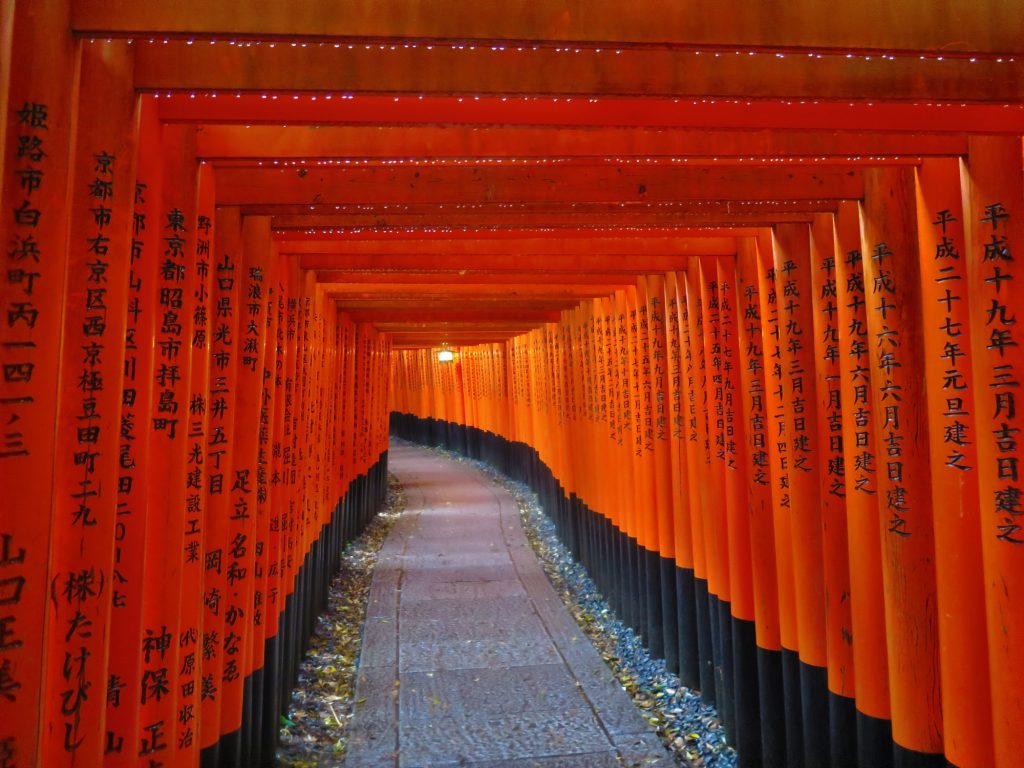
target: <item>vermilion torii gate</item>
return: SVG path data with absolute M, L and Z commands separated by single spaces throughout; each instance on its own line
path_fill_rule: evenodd
M 1014 767 L 1024 752 L 1024 531 L 1019 477 L 1020 292 L 1014 263 L 1023 248 L 1024 18 L 1015 2 L 838 2 L 744 3 L 593 0 L 511 4 L 385 2 L 143 3 L 120 0 L 6 0 L 0 7 L 0 112 L 3 116 L 0 243 L 0 767 L 250 765 L 272 762 L 278 715 L 339 548 L 372 516 L 384 488 L 388 410 L 399 430 L 487 455 L 538 485 L 567 539 L 651 648 L 718 707 L 743 765 Z M 458 363 L 444 367 L 431 352 L 444 342 L 458 350 Z

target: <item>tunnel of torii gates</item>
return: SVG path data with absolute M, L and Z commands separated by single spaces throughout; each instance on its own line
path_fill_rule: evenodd
M 280 0 L 251 11 L 229 0 L 6 0 L 0 5 L 2 149 L 0 239 L 0 767 L 269 765 L 280 717 L 341 548 L 375 515 L 385 488 L 389 412 L 391 432 L 484 458 L 536 488 L 561 535 L 651 651 L 716 706 L 742 766 L 1022 766 L 1024 761 L 1024 482 L 1019 478 L 1024 407 L 1024 282 L 1015 261 L 1024 257 L 1024 15 L 1016 0 L 741 3 L 590 0 L 514 3 Z

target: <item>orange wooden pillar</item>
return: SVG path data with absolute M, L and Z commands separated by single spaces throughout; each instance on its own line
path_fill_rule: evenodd
M 850 597 L 856 694 L 858 758 L 860 768 L 892 765 L 888 662 L 881 550 L 882 537 L 880 520 L 877 512 L 878 464 L 873 415 L 874 402 L 870 382 L 866 297 L 861 252 L 859 206 L 853 201 L 841 203 L 835 217 L 836 285 L 840 339 L 839 362 L 841 386 L 843 449 L 851 591 Z
M 55 453 L 55 438 L 67 243 L 67 203 L 70 135 L 73 127 L 76 48 L 68 29 L 69 2 L 53 2 L 44 14 L 28 3 L 9 4 L 1 11 L 8 26 L 10 61 L 18 63 L 4 74 L 9 81 L 2 89 L 3 160 L 0 181 L 0 239 L 5 245 L 0 273 L 0 302 L 5 317 L 20 318 L 3 325 L 0 338 L 0 487 L 4 508 L 19 512 L 5 515 L 0 523 L 0 702 L 5 710 L 0 722 L 0 757 L 16 768 L 39 764 L 42 744 L 40 713 L 44 697 L 43 670 L 51 635 L 55 641 L 63 636 L 59 629 L 43 632 L 49 597 L 48 556 L 53 525 L 52 509 L 56 495 L 52 475 L 54 462 L 68 459 Z M 48 738 L 64 739 L 62 732 Z
M 634 461 L 636 423 L 636 415 L 631 377 L 632 353 L 629 330 L 629 311 L 625 291 L 615 292 L 612 316 L 615 332 L 609 356 L 616 363 L 614 379 L 617 392 L 620 421 L 619 461 L 621 468 L 621 478 L 618 503 L 621 513 L 620 555 L 624 577 L 622 586 L 623 600 L 626 610 L 622 619 L 638 632 L 644 617 L 641 607 L 642 594 L 638 571 L 637 518 L 634 490 L 638 470 Z
M 203 632 L 222 637 L 222 653 L 216 668 L 217 695 L 200 701 L 199 746 L 215 760 L 238 754 L 231 737 L 240 727 L 242 687 L 244 683 L 245 642 L 250 615 L 245 585 L 251 577 L 251 531 L 235 506 L 238 478 L 235 472 L 239 432 L 244 415 L 239 412 L 239 386 L 242 369 L 240 353 L 245 325 L 240 298 L 243 285 L 241 216 L 238 208 L 218 208 L 212 231 L 210 308 L 209 312 L 210 366 L 207 406 L 209 439 L 207 444 L 206 523 L 204 534 Z
M 243 723 L 246 727 L 241 735 L 241 764 L 257 762 L 262 754 L 261 739 L 265 729 L 266 639 L 276 618 L 268 591 L 276 588 L 276 575 L 270 574 L 274 563 L 271 547 L 272 536 L 269 503 L 269 475 L 271 428 L 274 389 L 273 380 L 277 354 L 277 260 L 272 248 L 268 218 L 247 216 L 243 220 L 242 238 L 247 279 L 245 308 L 247 325 L 241 365 L 252 373 L 252 392 L 246 391 L 246 406 L 251 405 L 254 410 L 246 409 L 253 421 L 243 436 L 252 438 L 244 454 L 239 456 L 241 470 L 252 470 L 247 476 L 250 484 L 236 492 L 238 501 L 253 520 L 254 559 L 253 563 L 252 624 L 247 668 L 252 679 L 244 704 Z M 239 397 L 249 383 L 242 378 Z
M 568 313 L 566 325 L 571 341 L 570 385 L 577 416 L 575 458 L 577 485 L 581 501 L 591 509 L 607 514 L 606 497 L 606 480 L 593 471 L 600 464 L 603 446 L 595 441 L 604 437 L 598 417 L 599 413 L 594 396 L 594 381 L 586 376 L 590 364 L 596 371 L 598 355 L 603 359 L 596 332 L 598 320 L 593 306 L 584 304 Z
M 852 625 L 850 609 L 850 583 L 846 509 L 845 464 L 843 449 L 840 356 L 840 328 L 838 318 L 834 218 L 829 214 L 818 214 L 813 219 L 810 234 L 810 264 L 813 335 L 814 378 L 817 410 L 816 431 L 819 459 L 817 478 L 820 505 L 825 605 L 825 629 L 830 735 L 830 761 L 832 766 L 853 768 L 857 762 L 855 700 L 855 672 L 852 645 Z
M 691 259 L 686 272 L 681 273 L 685 298 L 684 314 L 682 318 L 687 369 L 684 379 L 689 390 L 687 394 L 690 435 L 693 450 L 689 457 L 689 476 L 692 480 L 690 492 L 690 514 L 694 557 L 695 601 L 698 647 L 700 689 L 703 701 L 715 704 L 715 683 L 714 660 L 709 603 L 709 585 L 711 581 L 712 559 L 709 554 L 711 532 L 705 521 L 708 476 L 710 463 L 706 389 L 706 365 L 704 347 L 700 271 L 696 260 Z
M 138 646 L 143 651 L 142 668 L 139 755 L 146 761 L 176 761 L 178 753 L 177 724 L 183 715 L 178 706 L 194 697 L 202 655 L 200 632 L 182 632 L 181 617 L 183 570 L 188 560 L 192 566 L 202 559 L 196 532 L 189 537 L 197 543 L 190 548 L 185 521 L 188 436 L 195 265 L 197 167 L 194 157 L 194 131 L 184 126 L 163 126 L 162 211 L 158 219 L 159 253 L 158 278 L 154 285 L 157 306 L 152 410 L 149 417 L 150 461 L 163 469 L 150 485 L 146 541 L 144 622 Z
M 511 418 L 511 389 L 512 385 L 509 375 L 508 358 L 509 348 L 506 343 L 494 344 L 493 350 L 495 373 L 499 381 L 499 391 L 497 395 L 500 399 L 499 417 L 500 435 L 510 437 L 512 433 Z
M 654 492 L 650 462 L 646 454 L 644 430 L 644 354 L 640 328 L 639 308 L 641 301 L 636 289 L 631 286 L 622 291 L 621 312 L 625 319 L 621 343 L 625 344 L 626 352 L 623 375 L 629 386 L 630 431 L 627 438 L 628 458 L 632 467 L 631 485 L 627 490 L 626 502 L 630 505 L 631 520 L 630 533 L 634 560 L 632 570 L 635 582 L 636 627 L 646 647 L 651 648 L 656 618 L 653 614 L 654 605 L 660 606 L 660 596 L 655 599 L 648 560 L 652 545 L 652 532 L 656 538 L 653 516 Z M 657 635 L 660 641 L 660 626 Z
M 969 193 L 965 207 L 967 286 L 970 298 L 970 338 L 974 379 L 980 513 L 995 760 L 997 768 L 1019 764 L 1024 750 L 1024 693 L 1021 689 L 1024 613 L 1019 609 L 1024 590 L 1024 507 L 1021 502 L 1019 433 L 1024 417 L 1016 408 L 1024 363 L 1017 321 L 1021 314 L 1021 280 L 1015 264 L 1024 252 L 1024 184 L 1021 177 L 1021 137 L 975 137 L 970 138 L 968 162 Z
M 587 494 L 583 489 L 583 474 L 586 465 L 581 463 L 581 432 L 577 409 L 578 365 L 576 358 L 579 350 L 573 341 L 575 318 L 580 308 L 562 313 L 562 318 L 556 329 L 559 356 L 558 365 L 559 386 L 562 402 L 562 467 L 560 479 L 564 488 L 566 512 L 575 529 L 575 556 L 586 568 L 599 587 L 603 587 L 602 580 L 595 568 L 594 550 L 590 535 L 596 522 L 600 505 L 596 503 L 594 494 Z
M 917 224 L 921 266 L 924 356 L 926 387 L 938 598 L 938 623 L 945 756 L 954 765 L 969 768 L 994 765 L 987 637 L 976 628 L 985 625 L 985 593 L 983 572 L 981 514 L 979 505 L 976 408 L 972 406 L 977 391 L 971 369 L 970 321 L 960 159 L 925 159 L 917 170 Z
M 650 437 L 653 453 L 658 535 L 657 544 L 661 598 L 660 610 L 664 647 L 664 656 L 669 669 L 678 670 L 678 625 L 675 583 L 675 524 L 674 513 L 677 497 L 673 487 L 672 422 L 672 407 L 669 378 L 671 374 L 666 332 L 667 318 L 665 279 L 664 275 L 653 275 L 639 279 L 646 282 L 649 377 L 652 392 L 649 407 L 651 414 Z
M 567 343 L 566 331 L 567 325 L 564 321 L 552 326 L 551 332 L 552 354 L 557 420 L 558 456 L 558 467 L 555 478 L 564 512 L 572 531 L 571 547 L 577 560 L 583 562 L 583 525 L 582 514 L 576 503 L 577 498 L 573 446 L 573 423 L 570 418 L 571 383 L 568 379 L 570 348 Z
M 291 486 L 286 480 L 292 464 L 291 452 L 286 457 L 288 419 L 287 414 L 289 393 L 294 383 L 296 300 L 296 274 L 293 265 L 273 248 L 274 279 L 273 312 L 275 316 L 274 337 L 276 341 L 272 361 L 268 358 L 264 369 L 271 373 L 265 383 L 270 393 L 260 445 L 265 445 L 266 469 L 262 479 L 269 525 L 267 538 L 266 605 L 263 659 L 263 717 L 266 724 L 278 721 L 282 710 L 281 678 L 287 675 L 287 651 L 292 630 L 289 624 L 289 604 L 295 577 L 289 558 L 297 533 L 292 513 Z M 262 748 L 264 755 L 271 755 L 277 740 L 264 737 Z M 366 431 L 360 433 L 365 440 Z
M 149 414 L 152 408 L 154 344 L 157 296 L 152 289 L 162 249 L 159 234 L 161 179 L 160 127 L 153 100 L 141 98 L 136 176 L 133 194 L 134 206 L 125 335 L 124 387 L 121 399 L 118 494 L 114 566 L 118 588 L 111 596 L 110 649 L 107 683 L 106 742 L 105 764 L 112 766 L 135 766 L 138 760 L 140 687 L 142 667 L 138 641 L 142 633 L 143 608 L 146 598 L 144 576 L 148 514 L 147 491 L 153 472 L 149 456 Z
M 818 480 L 821 459 L 817 444 L 817 408 L 814 375 L 813 317 L 809 230 L 805 224 L 775 226 L 773 248 L 779 318 L 780 359 L 783 370 L 782 408 L 784 431 L 779 440 L 785 442 L 788 455 L 789 484 L 790 544 L 793 554 L 793 569 L 800 666 L 799 670 L 805 763 L 809 766 L 827 765 L 829 760 L 825 620 L 825 599 L 822 544 L 822 525 Z
M 128 279 L 130 264 L 134 182 L 135 98 L 130 88 L 133 58 L 126 42 L 84 47 L 81 53 L 80 85 L 70 183 L 64 322 L 54 477 L 53 535 L 50 547 L 50 596 L 47 614 L 46 682 L 41 712 L 44 734 L 41 764 L 59 766 L 99 762 L 105 749 L 105 700 L 89 691 L 104 690 L 108 679 L 109 624 L 116 581 L 113 562 L 119 472 L 120 416 Z M 8 312 L 8 324 L 35 323 L 34 307 L 26 301 Z
M 564 518 L 568 534 L 567 544 L 577 561 L 582 561 L 581 536 L 582 521 L 572 506 L 574 480 L 568 446 L 571 435 L 566 406 L 566 361 L 563 352 L 563 331 L 565 324 L 563 312 L 563 320 L 557 324 L 551 324 L 548 331 L 548 356 L 551 381 L 554 422 L 554 463 L 551 467 L 553 488 L 560 515 Z
M 509 381 L 509 415 L 510 439 L 517 442 L 522 442 L 524 430 L 520 423 L 522 405 L 525 395 L 523 389 L 522 366 L 520 362 L 520 348 L 522 341 L 520 337 L 514 337 L 506 343 L 506 375 Z
M 693 259 L 698 270 L 700 285 L 705 387 L 705 417 L 708 435 L 707 452 L 707 473 L 703 483 L 702 509 L 708 567 L 709 619 L 715 678 L 715 701 L 727 735 L 735 739 L 734 683 L 730 620 L 731 608 L 731 590 L 728 554 L 728 528 L 725 489 L 726 442 L 723 332 L 716 257 Z
M 742 359 L 739 345 L 740 303 L 736 290 L 738 277 L 736 257 L 723 256 L 716 259 L 720 325 L 723 437 L 721 448 L 723 463 L 724 512 L 727 529 L 727 551 L 726 566 L 729 573 L 730 601 L 727 627 L 723 629 L 723 643 L 732 660 L 735 731 L 734 741 L 741 755 L 741 764 L 752 763 L 760 753 L 761 731 L 760 725 L 754 601 L 751 556 L 751 535 L 747 464 L 746 460 L 741 375 Z
M 189 633 L 181 631 L 183 566 L 201 561 L 201 550 L 186 545 L 185 505 L 188 494 L 186 445 L 189 430 L 194 286 L 196 281 L 195 254 L 196 166 L 191 132 L 185 129 L 164 129 L 161 147 L 170 150 L 162 155 L 161 190 L 156 196 L 162 207 L 153 224 L 158 254 L 157 279 L 149 285 L 155 293 L 156 308 L 152 378 L 153 393 L 146 419 L 151 462 L 163 468 L 146 489 L 148 494 L 144 573 L 145 592 L 143 626 L 134 647 L 142 649 L 141 689 L 134 703 L 141 703 L 138 753 L 144 762 L 178 757 L 178 725 L 183 700 L 195 696 L 195 679 L 201 663 L 201 639 L 194 625 Z M 190 720 L 195 716 L 190 707 L 183 716 Z
M 596 360 L 601 351 L 598 346 L 599 326 L 603 329 L 598 309 L 599 301 L 586 302 L 566 313 L 562 326 L 562 347 L 564 351 L 564 383 L 568 427 L 570 431 L 567 460 L 570 464 L 575 492 L 569 499 L 570 512 L 581 526 L 579 543 L 580 558 L 603 593 L 612 601 L 613 596 L 609 588 L 605 556 L 599 552 L 602 541 L 598 534 L 607 520 L 607 478 L 594 476 L 591 456 L 603 457 L 597 461 L 607 461 L 608 442 L 606 425 L 608 413 L 606 380 L 599 380 L 597 390 L 598 398 L 597 409 L 592 418 L 581 412 L 584 384 L 582 360 L 583 347 L 578 334 L 582 323 L 580 318 L 587 317 L 593 332 L 586 352 Z M 601 356 L 602 372 L 604 360 Z
M 627 288 L 627 295 L 635 298 L 635 304 L 631 305 L 631 329 L 635 351 L 631 366 L 634 392 L 634 453 L 637 463 L 634 489 L 637 512 L 641 520 L 638 539 L 641 549 L 640 553 L 639 574 L 644 587 L 645 637 L 646 644 L 654 658 L 664 658 L 664 646 L 661 571 L 659 555 L 659 505 L 655 447 L 654 406 L 648 299 L 646 281 L 640 279 L 635 290 Z
M 623 458 L 628 410 L 625 400 L 627 385 L 621 377 L 622 360 L 619 356 L 619 318 L 617 312 L 617 301 L 613 295 L 595 302 L 592 344 L 584 344 L 586 357 L 581 362 L 581 376 L 587 381 L 588 360 L 593 360 L 593 366 L 599 373 L 603 369 L 606 381 L 607 412 L 606 435 L 598 435 L 596 439 L 605 438 L 606 444 L 603 461 L 618 467 L 618 471 L 608 478 L 594 478 L 595 484 L 600 483 L 604 497 L 602 505 L 607 516 L 606 531 L 606 551 L 610 561 L 608 578 L 613 606 L 626 623 L 632 611 L 630 586 L 632 582 L 629 568 L 627 521 L 628 508 L 624 490 L 632 481 L 632 467 Z M 599 421 L 592 429 L 600 430 L 602 426 Z M 588 471 L 593 475 L 593 463 Z M 599 452 L 596 460 L 602 460 Z
M 191 365 L 186 415 L 186 458 L 184 522 L 185 531 L 179 618 L 181 636 L 200 640 L 193 650 L 186 649 L 186 655 L 196 653 L 195 666 L 182 665 L 179 671 L 180 696 L 176 728 L 176 739 L 179 750 L 177 759 L 185 766 L 198 764 L 199 745 L 198 730 L 202 701 L 217 701 L 220 682 L 221 637 L 216 631 L 206 631 L 202 625 L 204 574 L 214 569 L 205 556 L 203 546 L 206 522 L 207 458 L 208 445 L 214 437 L 208 434 L 209 347 L 210 343 L 209 322 L 211 275 L 210 251 L 213 221 L 213 169 L 204 164 L 199 168 L 195 218 L 190 224 L 194 231 L 194 242 L 190 345 Z
M 799 635 L 794 577 L 790 483 L 791 461 L 785 412 L 786 378 L 782 353 L 779 284 L 774 263 L 773 237 L 757 239 L 757 261 L 766 382 L 765 401 L 768 412 L 768 452 L 772 481 L 772 500 L 781 644 L 782 683 L 787 764 L 802 765 L 804 756 L 801 710 L 799 675 Z
M 677 273 L 667 273 L 664 283 L 664 327 L 666 350 L 667 401 L 672 495 L 671 504 L 674 562 L 674 592 L 676 611 L 676 672 L 685 686 L 692 688 L 699 687 L 696 616 L 694 598 L 694 560 L 690 500 L 690 485 L 696 480 L 689 475 L 690 433 L 687 416 L 688 407 L 687 394 L 689 389 L 685 381 L 687 366 L 682 309 L 685 304 L 685 294 L 681 296 Z
M 280 717 L 280 678 L 285 675 L 285 657 L 291 629 L 288 624 L 286 610 L 293 585 L 293 574 L 289 564 L 289 552 L 297 533 L 292 511 L 291 486 L 285 480 L 292 463 L 291 444 L 285 437 L 286 424 L 285 409 L 294 374 L 297 297 L 296 275 L 293 266 L 272 248 L 273 279 L 270 311 L 273 317 L 273 353 L 266 356 L 264 367 L 264 412 L 261 416 L 260 444 L 262 471 L 257 474 L 258 504 L 265 512 L 267 524 L 265 607 L 263 645 L 263 688 L 260 706 L 262 721 L 260 751 L 265 756 L 273 753 L 277 741 L 267 737 L 274 730 L 268 726 Z
M 606 297 L 585 304 L 579 312 L 574 331 L 574 345 L 581 349 L 574 359 L 575 367 L 571 374 L 575 383 L 578 412 L 582 401 L 586 403 L 587 383 L 596 396 L 596 405 L 586 408 L 585 430 L 580 434 L 580 474 L 589 477 L 591 491 L 586 498 L 587 508 L 593 517 L 593 571 L 603 592 L 618 615 L 624 616 L 622 583 L 621 510 L 619 503 L 619 485 L 622 479 L 619 473 L 599 472 L 595 468 L 618 465 L 619 432 L 618 385 L 614 375 L 615 365 L 612 358 L 614 325 L 613 301 Z
M 879 507 L 882 518 L 882 551 L 893 731 L 897 764 L 909 759 L 939 762 L 943 748 L 938 657 L 935 569 L 927 419 L 924 407 L 924 356 L 920 337 L 921 293 L 913 169 L 873 168 L 864 171 L 865 197 L 862 206 L 861 234 L 872 389 L 875 395 L 874 419 L 878 451 Z
M 785 714 L 782 677 L 781 645 L 772 497 L 772 473 L 769 458 L 770 424 L 766 389 L 763 327 L 757 247 L 753 237 L 738 240 L 736 288 L 738 319 L 739 372 L 742 391 L 742 411 L 745 422 L 743 445 L 747 479 L 747 508 L 749 512 L 750 554 L 753 605 L 757 651 L 758 700 L 761 742 L 759 752 L 765 765 L 786 765 Z

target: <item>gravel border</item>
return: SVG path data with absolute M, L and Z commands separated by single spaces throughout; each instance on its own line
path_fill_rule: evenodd
M 278 765 L 290 768 L 313 768 L 324 765 L 338 766 L 343 761 L 347 745 L 347 730 L 353 714 L 357 666 L 359 660 L 368 596 L 378 552 L 394 524 L 407 507 L 405 493 L 396 477 L 389 473 L 387 493 L 384 506 L 360 536 L 348 545 L 343 552 L 340 569 L 330 584 L 327 610 L 317 618 L 317 626 L 298 674 L 298 680 L 291 697 L 287 716 L 281 718 L 280 741 L 276 756 Z

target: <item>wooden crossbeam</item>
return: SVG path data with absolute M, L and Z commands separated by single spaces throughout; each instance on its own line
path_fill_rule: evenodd
M 866 51 L 943 51 L 947 53 L 1008 54 L 1024 52 L 1024 19 L 1016 0 L 989 0 L 981 5 L 971 0 L 953 0 L 938 7 L 930 0 L 832 0 L 825 10 L 818 0 L 791 0 L 783 5 L 694 0 L 682 4 L 671 0 L 639 0 L 626 4 L 611 0 L 557 0 L 541 3 L 483 4 L 470 0 L 450 0 L 441 8 L 424 0 L 348 0 L 344 3 L 283 0 L 260 4 L 258 12 L 241 13 L 233 0 L 180 0 L 174 3 L 141 3 L 136 0 L 76 0 L 72 4 L 72 26 L 81 35 L 165 33 L 224 39 L 228 35 L 282 39 L 303 36 L 377 40 L 395 38 L 402 40 L 516 41 L 561 44 L 668 44 L 725 49 L 776 49 Z
M 655 201 L 640 200 L 601 202 L 582 201 L 495 203 L 410 203 L 310 205 L 248 205 L 240 207 L 243 215 L 270 215 L 274 230 L 303 230 L 320 227 L 367 226 L 372 223 L 384 225 L 386 219 L 411 225 L 442 219 L 458 224 L 472 224 L 474 217 L 482 221 L 504 222 L 507 227 L 518 218 L 522 219 L 521 227 L 543 226 L 546 217 L 554 221 L 567 221 L 574 216 L 602 216 L 606 228 L 612 216 L 629 226 L 631 216 L 641 223 L 648 219 L 652 222 L 659 216 L 713 215 L 768 216 L 792 213 L 835 212 L 837 203 L 832 199 L 787 201 L 745 200 L 717 201 L 713 200 Z M 664 228 L 679 226 L 678 220 L 663 223 Z
M 246 47 L 224 43 L 192 45 L 184 41 L 139 40 L 136 51 L 135 84 L 140 90 L 313 91 L 416 95 L 420 94 L 606 96 L 684 97 L 689 98 L 909 100 L 1016 102 L 1024 95 L 1024 62 L 988 59 L 851 56 L 838 52 L 828 55 L 786 55 L 749 51 L 703 52 L 674 48 L 644 48 L 584 50 L 521 46 L 434 46 L 309 44 L 305 47 L 283 44 Z
M 364 95 L 343 98 L 343 94 L 281 94 L 278 99 L 239 92 L 166 93 L 161 94 L 159 112 L 165 122 L 272 124 L 523 126 L 697 128 L 725 130 L 742 129 L 813 129 L 835 131 L 927 132 L 939 129 L 945 133 L 982 131 L 1018 135 L 1024 132 L 1024 108 L 1016 103 L 1005 106 L 996 104 L 869 101 L 831 101 L 826 98 L 770 100 L 739 98 L 663 99 L 616 97 L 566 99 L 562 97 L 434 96 L 425 98 Z
M 600 233 L 586 232 L 537 233 L 533 230 L 510 230 L 500 233 L 482 233 L 469 241 L 462 235 L 446 233 L 428 234 L 424 233 L 383 235 L 372 233 L 361 235 L 323 235 L 287 230 L 274 232 L 274 236 L 280 248 L 290 253 L 356 253 L 363 252 L 386 253 L 542 253 L 546 254 L 587 253 L 639 254 L 658 253 L 697 253 L 703 255 L 735 252 L 734 237 L 757 237 L 764 234 L 764 228 L 676 227 L 649 230 L 639 233 L 630 230 L 611 228 Z
M 737 168 L 601 167 L 564 169 L 554 166 L 537 168 L 388 168 L 319 169 L 305 173 L 292 169 L 221 168 L 217 172 L 218 201 L 225 205 L 268 204 L 333 204 L 340 203 L 441 202 L 456 203 L 542 201 L 612 201 L 733 200 L 858 199 L 862 193 L 860 174 L 854 170 L 841 168 Z
M 634 275 L 644 274 L 643 269 L 632 272 L 574 272 L 566 270 L 554 271 L 518 271 L 496 272 L 479 269 L 445 270 L 428 271 L 411 269 L 369 270 L 326 269 L 316 271 L 317 281 L 324 284 L 340 282 L 366 284 L 396 281 L 437 285 L 536 284 L 622 286 L 635 284 Z
M 352 319 L 357 322 L 374 322 L 385 321 L 391 323 L 432 323 L 437 324 L 467 322 L 485 324 L 494 324 L 507 323 L 518 324 L 525 323 L 538 325 L 547 322 L 557 321 L 560 317 L 558 309 L 534 308 L 512 308 L 491 306 L 474 308 L 470 310 L 448 307 L 416 308 L 418 309 L 386 307 L 355 307 L 339 302 L 339 306 L 345 306 Z
M 205 125 L 197 137 L 199 157 L 216 160 L 234 159 L 265 160 L 381 158 L 395 160 L 403 158 L 523 158 L 574 157 L 743 158 L 773 162 L 781 158 L 820 158 L 872 161 L 876 158 L 965 155 L 968 147 L 965 135 L 929 133 L 914 136 L 869 131 L 755 130 L 710 131 L 701 129 L 607 127 L 597 130 L 589 128 L 434 126 L 291 125 L 284 128 L 278 125 Z

